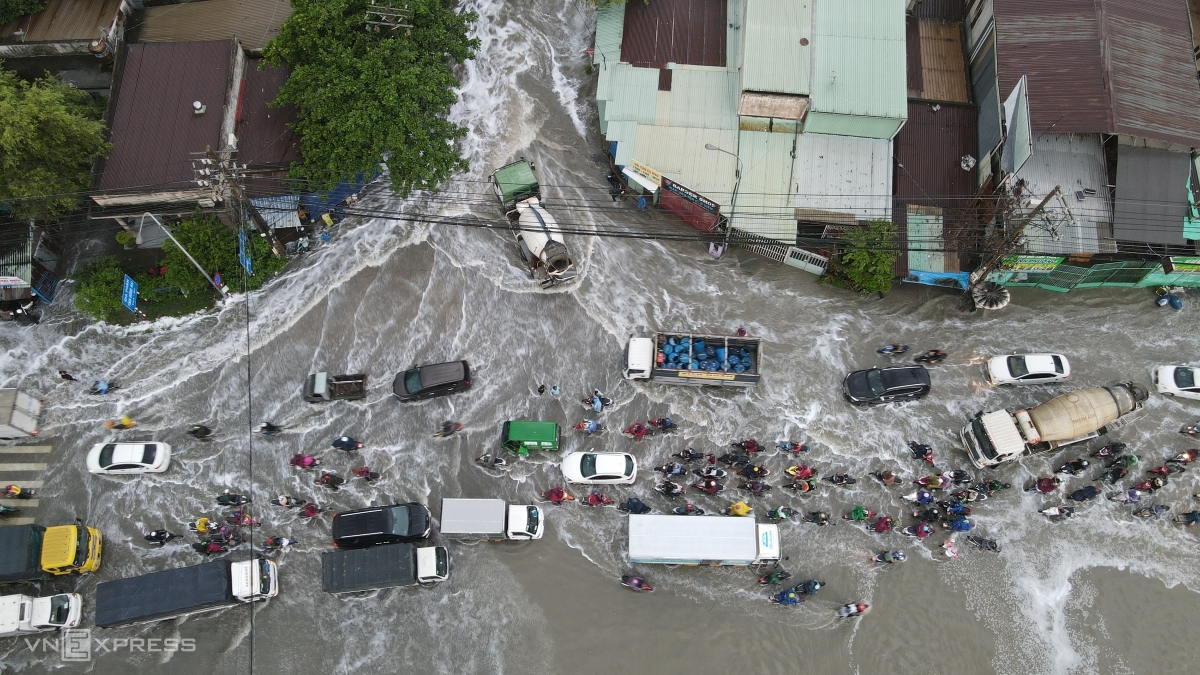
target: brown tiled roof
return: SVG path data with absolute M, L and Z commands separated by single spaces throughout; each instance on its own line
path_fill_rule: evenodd
M 193 187 L 192 153 L 204 152 L 207 146 L 220 147 L 220 130 L 235 46 L 232 41 L 138 44 L 128 46 L 115 104 L 111 128 L 112 149 L 106 161 L 98 187 L 101 192 L 152 187 L 177 189 Z M 192 102 L 199 100 L 207 107 L 206 112 L 197 116 L 193 111 Z
M 727 0 L 653 0 L 648 3 L 635 1 L 626 4 L 620 60 L 641 67 L 665 68 L 668 62 L 692 65 L 726 67 Z
M 1186 0 L 994 0 L 1000 97 L 1005 98 L 1022 75 L 1028 75 L 1032 130 L 1035 135 L 1051 130 L 1055 133 L 1119 133 L 1200 147 L 1200 88 L 1197 84 Z
M 294 106 L 270 107 L 269 103 L 274 100 L 287 78 L 288 69 L 268 67 L 260 71 L 261 59 L 246 59 L 244 82 L 240 98 L 236 129 L 239 161 L 252 167 L 264 165 L 276 165 L 283 166 L 300 159 L 300 138 L 288 127 L 296 122 L 296 111 Z
M 102 37 L 99 28 L 110 28 L 120 9 L 121 0 L 49 0 L 43 11 L 17 19 L 0 27 L 0 42 L 9 43 L 51 42 L 93 40 Z M 19 37 L 12 36 L 18 30 L 25 33 Z
M 258 51 L 277 35 L 282 24 L 292 13 L 288 0 L 205 0 L 201 2 L 190 2 L 146 8 L 139 36 L 139 42 L 206 41 L 237 38 L 246 50 Z

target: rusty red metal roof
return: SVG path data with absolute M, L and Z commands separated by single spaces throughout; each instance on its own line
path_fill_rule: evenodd
M 654 0 L 648 3 L 634 1 L 626 4 L 620 60 L 639 67 L 664 68 L 670 62 L 689 65 L 726 67 L 727 0 Z
M 98 188 L 101 192 L 152 188 L 156 190 L 193 187 L 192 153 L 202 153 L 209 145 L 216 150 L 220 145 L 220 131 L 230 78 L 235 45 L 231 40 L 206 42 L 141 44 L 129 45 L 117 90 L 110 137 L 113 147 L 105 163 Z M 199 100 L 207 109 L 202 115 L 194 114 L 192 103 Z
M 1186 0 L 994 0 L 1000 97 L 1005 98 L 1023 74 L 1028 76 L 1032 133 L 1121 133 L 1191 146 L 1200 146 L 1200 87 L 1197 83 Z
M 252 168 L 265 165 L 272 166 L 284 166 L 301 158 L 299 136 L 289 127 L 297 121 L 295 106 L 272 107 L 267 105 L 274 100 L 287 78 L 289 71 L 285 68 L 262 67 L 261 59 L 247 59 L 239 104 L 236 132 L 238 140 L 238 159 Z
M 966 18 L 968 0 L 920 0 L 912 10 L 912 15 L 919 19 L 935 19 L 947 21 L 961 21 Z

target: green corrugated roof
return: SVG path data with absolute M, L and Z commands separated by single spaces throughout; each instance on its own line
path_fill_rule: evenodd
M 794 138 L 793 134 L 741 131 L 739 135 L 739 147 L 735 149 L 742 161 L 742 175 L 736 202 L 732 210 L 731 226 L 740 230 L 792 244 L 796 242 L 797 224 L 793 203 L 793 190 L 791 186 L 792 146 Z
M 705 149 L 706 143 L 736 153 L 738 136 L 735 129 L 719 129 L 638 125 L 632 158 L 714 201 L 726 206 L 723 211 L 728 212 L 736 166 L 735 158 L 726 154 Z
M 821 0 L 816 7 L 812 82 L 811 83 L 812 111 L 903 120 L 907 115 L 906 55 L 905 44 L 905 0 Z
M 605 63 L 614 64 L 620 61 L 620 47 L 623 37 L 623 30 L 625 7 L 624 2 L 610 4 L 597 9 L 597 24 L 594 47 L 593 64 L 599 64 Z
M 736 129 L 738 125 L 737 111 L 738 89 L 738 76 L 736 72 L 682 68 L 672 69 L 672 91 L 658 93 L 658 106 L 656 114 L 656 124 L 660 126 L 675 126 L 724 129 Z
M 608 142 L 618 142 L 618 151 L 614 160 L 617 165 L 626 166 L 633 158 L 634 147 L 639 123 L 632 121 L 614 120 L 609 122 L 605 136 Z
M 931 214 L 931 210 L 918 207 L 909 207 L 907 218 L 908 268 L 912 270 L 942 273 L 945 272 L 945 254 L 942 250 L 943 216 Z
M 608 101 L 604 110 L 604 121 L 609 122 L 620 120 L 634 121 L 645 124 L 655 124 L 657 104 L 658 69 L 635 68 L 628 64 L 611 65 L 602 72 L 596 97 Z
M 747 0 L 744 24 L 744 52 L 742 66 L 742 86 L 743 90 L 804 95 L 811 93 L 809 80 L 812 20 L 812 0 Z M 900 20 L 901 50 L 901 85 L 904 86 L 903 58 L 904 36 L 902 16 Z M 826 0 L 823 4 L 836 6 L 842 0 Z

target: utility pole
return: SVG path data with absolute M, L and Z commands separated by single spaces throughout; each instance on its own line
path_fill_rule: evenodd
M 967 290 L 968 294 L 978 284 L 985 280 L 988 275 L 1012 250 L 1026 226 L 1042 211 L 1052 198 L 1061 191 L 1061 186 L 1057 186 L 1048 193 L 1034 209 L 1030 211 L 1003 241 L 997 249 L 976 272 L 972 273 L 970 286 Z
M 246 167 L 238 167 L 235 160 L 222 160 L 211 147 L 206 146 L 205 158 L 197 160 L 201 168 L 197 172 L 199 176 L 197 182 L 203 187 L 212 187 L 214 194 L 214 202 L 223 200 L 226 190 L 232 192 L 238 203 L 239 218 L 244 218 L 243 213 L 248 211 L 252 221 L 263 237 L 270 243 L 273 254 L 277 257 L 285 258 L 285 250 L 275 237 L 268 223 L 249 201 L 240 183 L 242 170 Z

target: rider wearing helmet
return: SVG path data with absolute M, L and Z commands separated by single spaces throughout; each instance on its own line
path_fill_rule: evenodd
M 746 516 L 752 512 L 752 507 L 751 507 L 743 501 L 739 501 L 729 506 L 727 511 L 729 516 Z

